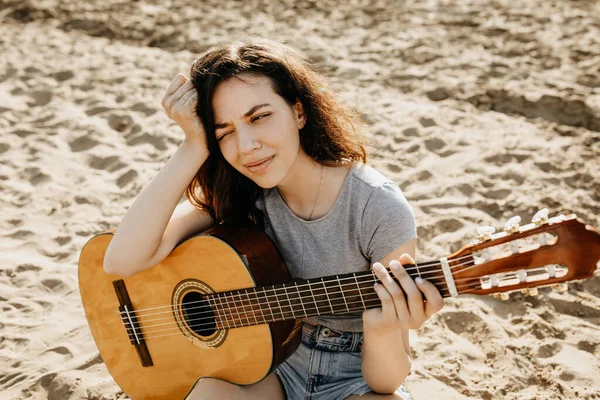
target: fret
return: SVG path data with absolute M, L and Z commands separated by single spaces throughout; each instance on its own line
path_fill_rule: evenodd
M 235 320 L 233 317 L 233 310 L 229 304 L 226 293 L 222 293 L 223 297 L 219 297 L 219 301 L 223 304 L 223 300 L 225 301 L 225 305 L 226 309 L 224 308 L 225 319 L 227 322 L 227 327 L 230 328 L 232 323 L 234 328 L 235 328 Z M 229 317 L 231 317 L 231 323 L 230 325 L 229 323 Z
M 312 283 L 308 281 L 307 281 L 309 289 L 311 293 L 311 296 L 315 305 L 315 311 L 317 315 L 321 315 L 317 304 L 317 300 L 312 289 Z
M 362 295 L 362 291 L 358 281 L 357 278 L 356 274 L 354 274 L 354 279 L 356 283 L 356 287 L 357 285 L 359 295 L 364 309 L 366 309 L 366 306 Z
M 282 307 L 275 289 L 274 285 L 272 285 L 273 291 L 275 295 L 275 297 L 279 307 L 281 316 L 280 315 L 281 320 L 284 320 L 285 318 L 284 312 Z
M 223 303 L 223 299 L 220 295 L 220 293 L 215 293 L 215 294 L 219 301 L 219 303 L 222 308 L 226 323 L 227 323 L 227 328 L 231 328 L 228 317 L 230 316 L 231 310 L 227 304 L 227 306 Z
M 238 316 L 238 319 L 240 319 L 239 311 L 238 311 L 236 306 L 235 305 L 235 301 L 233 307 L 231 305 L 229 301 L 230 301 L 230 296 L 224 294 L 224 299 L 227 305 L 229 311 L 229 315 L 234 328 L 237 327 L 235 316 L 233 312 L 237 312 Z
M 257 290 L 256 286 L 254 289 L 254 293 L 253 293 L 255 297 L 257 305 L 258 305 L 260 312 L 261 315 L 263 319 L 263 323 L 267 323 L 266 318 L 265 320 L 265 315 L 262 308 L 261 303 L 261 301 L 258 296 Z
M 244 291 L 248 300 L 249 305 L 250 307 L 251 313 L 255 320 L 256 325 L 258 325 L 258 321 L 256 317 L 256 313 L 251 299 L 250 298 L 248 291 L 248 289 L 244 289 L 246 290 Z
M 304 306 L 304 304 L 302 300 L 302 297 L 298 288 L 298 286 L 297 282 L 295 282 L 296 292 L 297 290 L 299 300 L 305 315 L 305 316 L 309 316 L 308 315 Z
M 239 309 L 237 306 L 237 304 L 235 298 L 236 295 L 238 296 L 243 308 L 242 307 L 242 312 L 243 312 L 248 323 L 247 326 L 249 326 L 250 325 L 248 317 L 246 311 L 244 307 L 243 301 L 240 295 L 239 294 L 239 290 L 237 294 L 234 294 L 233 293 L 232 299 L 234 302 L 234 303 L 238 309 L 238 314 L 240 317 L 240 325 L 243 326 L 245 325 L 241 319 L 241 314 L 239 313 Z
M 263 288 L 263 292 L 265 296 L 267 307 L 268 305 L 269 310 L 269 314 L 271 317 L 272 321 L 269 322 L 274 322 L 275 320 L 274 314 L 272 309 L 271 306 L 271 301 L 269 300 L 269 296 L 267 293 L 266 288 Z M 263 318 L 264 320 L 264 316 L 263 314 Z
M 211 297 L 209 296 L 207 297 L 206 298 L 207 303 L 208 301 L 209 307 L 213 310 L 213 314 L 215 318 L 215 323 L 218 330 L 218 326 L 220 322 L 218 317 L 219 317 L 217 308 L 216 307 L 212 301 L 211 303 Z
M 338 283 L 340 291 L 340 292 L 342 295 L 343 300 L 345 304 L 347 311 L 350 311 L 347 303 L 346 298 L 343 291 L 339 277 L 339 276 L 340 275 L 336 276 Z
M 335 312 L 329 296 L 326 285 L 324 279 L 325 278 L 321 278 L 321 279 L 325 293 L 331 309 L 331 313 L 334 314 Z
M 220 304 L 225 307 L 223 307 L 225 318 L 228 328 L 231 328 L 230 321 L 230 317 L 233 324 L 234 322 L 232 311 L 233 311 L 230 306 L 227 300 L 227 296 L 219 296 L 219 300 Z M 225 304 L 223 304 L 223 300 L 225 300 Z
M 220 297 L 216 294 L 215 294 L 212 296 L 215 301 L 215 305 L 216 305 L 218 300 L 218 307 L 221 309 L 222 313 L 221 315 L 225 318 L 220 318 L 220 322 L 222 326 L 223 330 L 225 327 L 224 321 L 227 325 L 227 328 L 229 328 L 229 325 L 226 314 L 224 311 L 221 301 Z
M 295 312 L 294 314 L 293 306 L 290 299 L 287 288 L 285 285 L 283 288 L 286 296 L 290 305 L 291 312 L 294 319 L 296 319 Z
M 369 305 L 367 308 L 375 308 L 380 307 L 379 298 L 374 288 L 373 284 L 377 281 L 375 276 L 372 270 L 364 272 L 364 276 L 367 280 L 363 283 L 367 283 L 363 289 L 364 291 L 364 296 L 366 300 Z M 372 279 L 368 279 L 369 277 Z

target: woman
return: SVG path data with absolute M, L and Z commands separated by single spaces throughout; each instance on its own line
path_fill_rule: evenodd
M 419 278 L 415 283 L 401 265 L 414 262 L 416 232 L 413 212 L 397 186 L 366 163 L 366 153 L 361 140 L 361 125 L 356 113 L 339 104 L 326 88 L 326 81 L 290 47 L 265 39 L 253 38 L 224 44 L 208 50 L 192 64 L 190 79 L 179 73 L 172 82 L 161 102 L 167 113 L 185 132 L 185 139 L 173 156 L 135 201 L 122 220 L 106 253 L 104 266 L 107 271 L 126 276 L 150 267 L 164 259 L 181 240 L 216 223 L 235 225 L 249 221 L 262 227 L 279 248 L 293 278 L 305 279 L 373 268 L 381 283 L 374 286 L 383 307 L 342 315 L 304 318 L 301 345 L 293 355 L 263 380 L 253 385 L 239 386 L 213 378 L 200 378 L 186 399 L 240 398 L 247 399 L 287 399 L 410 398 L 401 385 L 410 371 L 410 353 L 408 329 L 415 329 L 443 306 L 442 296 L 432 284 Z M 185 190 L 187 200 L 176 208 L 180 195 Z M 393 281 L 390 274 L 399 278 L 400 286 Z

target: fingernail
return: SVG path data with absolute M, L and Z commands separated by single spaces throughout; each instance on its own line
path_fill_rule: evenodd
M 390 266 L 395 270 L 398 270 L 400 266 L 400 264 L 397 260 L 393 260 L 390 262 Z
M 421 277 L 417 277 L 415 280 L 416 283 L 418 284 L 422 284 L 424 281 Z
M 383 271 L 383 265 L 377 262 L 377 263 L 374 264 L 374 268 L 378 271 Z

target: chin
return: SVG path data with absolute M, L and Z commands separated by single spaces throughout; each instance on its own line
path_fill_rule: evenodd
M 270 179 L 266 177 L 260 177 L 257 179 L 253 179 L 254 183 L 255 183 L 260 187 L 263 189 L 271 189 L 275 187 L 279 184 L 280 180 L 274 179 Z

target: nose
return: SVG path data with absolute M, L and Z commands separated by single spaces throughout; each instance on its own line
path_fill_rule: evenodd
M 252 152 L 261 148 L 261 144 L 257 137 L 248 129 L 238 129 L 237 139 L 238 153 L 241 154 L 251 154 Z

